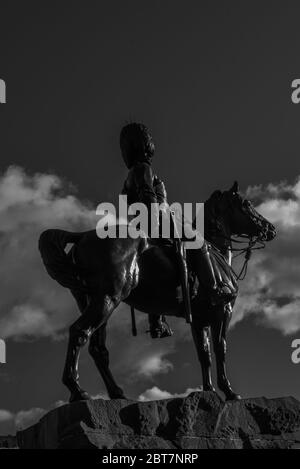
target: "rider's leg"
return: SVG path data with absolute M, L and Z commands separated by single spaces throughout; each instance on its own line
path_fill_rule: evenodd
M 217 282 L 213 266 L 210 255 L 210 250 L 208 245 L 205 241 L 203 245 L 200 249 L 195 249 L 191 251 L 193 258 L 195 271 L 199 281 L 208 291 L 214 304 L 223 303 L 232 300 L 232 295 L 230 289 L 224 285 Z
M 195 232 L 192 228 L 189 222 L 184 221 L 184 232 L 187 239 L 193 240 L 194 248 L 187 251 L 189 255 L 199 282 L 204 286 L 210 296 L 212 303 L 217 304 L 227 303 L 232 299 L 232 295 L 230 289 L 222 283 L 222 278 L 216 279 L 215 270 L 210 255 L 210 247 L 199 231 Z
M 161 315 L 160 316 L 156 315 L 148 315 L 149 324 L 150 328 L 150 334 L 152 338 L 162 338 L 169 337 L 173 335 L 173 332 L 170 327 L 166 321 L 165 317 Z

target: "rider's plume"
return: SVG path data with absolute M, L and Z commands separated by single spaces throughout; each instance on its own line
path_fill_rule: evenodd
M 235 181 L 231 189 L 229 190 L 233 193 L 238 193 L 239 191 L 239 185 L 237 181 Z

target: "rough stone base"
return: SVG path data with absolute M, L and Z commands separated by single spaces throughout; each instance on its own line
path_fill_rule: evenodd
M 78 449 L 83 448 L 126 449 L 239 449 L 300 448 L 300 402 L 292 397 L 274 399 L 256 398 L 224 403 L 216 393 L 208 392 L 194 392 L 187 397 L 148 402 L 138 402 L 126 400 L 105 401 L 100 399 L 69 404 L 51 411 L 35 425 L 17 434 L 18 446 L 23 449 L 54 449 L 61 448 Z

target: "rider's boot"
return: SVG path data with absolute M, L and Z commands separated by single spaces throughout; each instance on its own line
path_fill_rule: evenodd
M 231 291 L 229 287 L 225 284 L 220 281 L 219 285 L 216 279 L 214 270 L 210 256 L 210 246 L 205 242 L 201 249 L 194 250 L 195 260 L 195 264 L 196 274 L 200 283 L 202 283 L 210 296 L 211 300 L 214 305 L 226 304 L 233 300 L 233 296 Z
M 172 330 L 166 321 L 165 316 L 148 315 L 150 330 L 150 334 L 153 339 L 156 338 L 162 338 L 169 337 L 173 335 L 173 331 Z

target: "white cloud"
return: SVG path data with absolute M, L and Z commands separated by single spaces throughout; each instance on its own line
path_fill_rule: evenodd
M 162 350 L 160 350 L 142 358 L 138 360 L 137 367 L 137 373 L 148 378 L 153 376 L 157 374 L 167 373 L 173 369 L 173 366 L 171 362 L 163 356 L 165 352 Z
M 39 421 L 46 413 L 47 412 L 45 409 L 39 408 L 31 408 L 33 409 L 26 410 L 22 410 L 17 413 L 14 418 L 17 431 L 25 429 L 33 425 Z
M 276 303 L 271 301 L 265 304 L 263 310 L 265 315 L 264 320 L 267 324 L 271 324 L 278 329 L 282 330 L 286 334 L 294 334 L 300 330 L 300 298 L 297 298 L 282 306 L 281 306 Z
M 0 421 L 1 423 L 9 421 L 13 419 L 14 419 L 14 414 L 9 411 L 2 409 L 0 409 Z
M 110 399 L 107 393 L 107 392 L 104 391 L 104 392 L 97 393 L 96 395 L 92 395 L 91 398 L 91 399 L 95 400 L 99 399 L 108 400 Z
M 8 410 L 0 410 L 0 423 L 6 423 L 11 422 L 11 428 L 15 428 L 17 431 L 25 429 L 37 423 L 49 410 L 49 409 L 45 409 L 36 407 L 29 409 L 25 410 L 21 410 L 14 413 Z M 60 400 L 56 402 L 50 407 L 50 410 L 60 407 L 67 404 L 67 401 Z
M 139 401 L 143 402 L 157 400 L 167 399 L 179 397 L 185 397 L 189 395 L 190 393 L 198 391 L 202 391 L 202 387 L 192 388 L 187 388 L 185 392 L 181 393 L 173 393 L 173 394 L 167 391 L 163 390 L 162 390 L 156 386 L 152 387 L 152 388 L 148 389 L 141 394 L 138 398 Z
M 8 423 L 12 423 L 12 427 L 15 426 L 17 430 L 25 429 L 34 424 L 47 412 L 45 409 L 37 408 L 33 408 L 28 410 L 22 410 L 16 413 L 14 413 L 4 409 L 0 410 L 0 424 Z
M 32 336 L 32 337 L 55 336 L 75 319 L 76 310 L 74 301 L 68 291 L 57 284 L 47 274 L 42 263 L 38 249 L 38 239 L 41 232 L 48 228 L 60 228 L 70 230 L 91 229 L 96 226 L 96 219 L 93 210 L 86 204 L 81 203 L 75 196 L 64 193 L 64 187 L 70 189 L 58 176 L 42 174 L 28 175 L 19 167 L 10 167 L 5 173 L 0 176 L 0 253 L 1 257 L 0 270 L 0 329 L 2 338 Z
M 63 400 L 59 400 L 55 402 L 54 407 L 54 408 L 58 408 L 63 406 L 67 404 L 68 404 L 68 402 Z
M 176 343 L 173 337 L 160 340 L 152 340 L 149 335 L 144 333 L 149 327 L 147 316 L 148 315 L 137 313 L 138 331 L 138 336 L 133 339 L 130 326 L 130 313 L 120 310 L 113 315 L 111 323 L 109 325 L 109 336 L 112 340 L 112 344 L 118 352 L 117 358 L 114 365 L 116 375 L 120 376 L 121 380 L 129 382 L 136 381 L 143 379 L 153 380 L 156 375 L 170 372 L 174 368 L 168 356 L 174 352 Z M 181 324 L 185 327 L 185 324 L 181 320 Z M 120 318 L 123 314 L 126 318 Z M 177 339 L 180 340 L 178 335 Z
M 83 203 L 73 195 L 68 194 L 70 187 L 55 175 L 40 174 L 28 175 L 19 167 L 10 167 L 0 178 L 0 253 L 1 257 L 0 270 L 0 329 L 2 338 L 22 338 L 28 336 L 37 338 L 46 336 L 59 337 L 68 325 L 77 318 L 75 303 L 68 290 L 61 287 L 49 277 L 42 264 L 38 250 L 38 235 L 45 229 L 54 227 L 77 231 L 95 227 L 97 220 L 94 210 L 87 203 Z M 241 285 L 240 296 L 235 307 L 233 324 L 241 320 L 245 315 L 259 313 L 263 323 L 276 328 L 287 334 L 300 330 L 298 310 L 300 298 L 300 177 L 293 185 L 283 182 L 270 184 L 266 187 L 258 186 L 248 188 L 247 193 L 248 197 L 257 201 L 256 206 L 261 213 L 274 223 L 278 231 L 278 237 L 266 246 L 265 250 L 254 255 L 249 266 L 249 274 Z M 139 348 L 142 355 L 136 355 L 136 343 L 126 351 L 126 364 L 130 359 L 136 362 L 134 370 L 137 375 L 151 377 L 158 373 L 166 373 L 172 369 L 172 363 L 164 357 L 173 347 L 166 346 L 143 350 L 145 341 Z M 183 340 L 186 336 L 190 337 L 189 330 L 181 325 L 176 330 L 176 339 Z M 111 322 L 118 327 L 120 321 L 129 327 L 130 315 L 126 313 Z
M 265 188 L 261 186 L 252 187 L 247 190 L 247 196 L 257 201 L 256 207 L 259 212 L 275 225 L 277 232 L 277 237 L 271 242 L 266 244 L 266 248 L 262 251 L 255 253 L 249 265 L 248 274 L 244 282 L 240 283 L 240 295 L 234 309 L 233 325 L 248 315 L 257 313 L 257 317 L 264 325 L 275 328 L 286 334 L 293 334 L 300 330 L 300 201 L 300 179 L 298 178 L 295 184 L 291 185 L 284 182 L 269 185 Z

